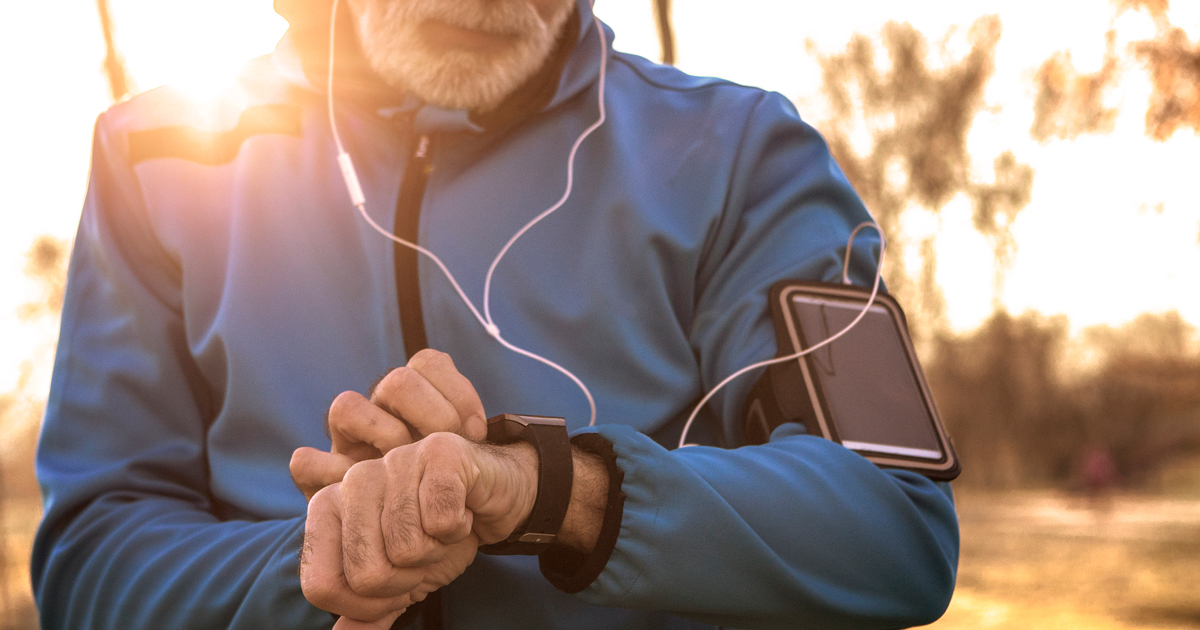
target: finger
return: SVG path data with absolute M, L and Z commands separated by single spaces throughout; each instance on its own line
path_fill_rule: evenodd
M 399 610 L 375 621 L 370 622 L 360 621 L 346 617 L 340 617 L 333 627 L 333 630 L 388 630 L 398 617 L 403 614 L 404 610 Z
M 407 365 L 422 375 L 451 405 L 456 410 L 462 425 L 461 435 L 477 441 L 485 440 L 487 431 L 484 408 L 477 391 L 468 379 L 459 372 L 449 354 L 431 349 L 424 349 L 415 354 Z
M 333 400 L 328 417 L 330 434 L 333 445 L 333 452 L 350 456 L 357 462 L 377 458 L 394 448 L 410 443 L 414 440 L 408 426 L 401 420 L 377 406 L 357 392 L 345 391 Z
M 401 367 L 390 372 L 375 389 L 370 401 L 392 415 L 403 420 L 415 430 L 414 440 L 438 432 L 447 432 L 458 433 L 461 429 L 461 421 L 457 412 L 445 397 L 417 371 L 408 367 Z
M 390 479 L 384 465 L 379 459 L 356 464 L 347 473 L 341 487 L 344 498 L 342 517 L 342 564 L 348 585 L 357 594 L 370 597 L 392 597 L 408 593 L 420 585 L 424 575 L 419 568 L 397 566 L 392 563 L 387 552 L 381 527 L 385 493 L 393 482 L 411 485 L 415 494 L 416 481 L 409 481 L 402 475 Z M 355 617 L 361 619 L 378 618 L 381 614 L 373 617 Z M 419 530 L 419 523 L 412 526 Z
M 438 439 L 432 435 L 423 446 L 425 462 L 419 490 L 420 515 L 422 527 L 426 534 L 445 544 L 452 544 L 462 541 L 471 533 L 472 515 L 466 507 L 467 484 L 469 480 L 465 469 L 474 465 L 464 454 L 461 440 Z
M 327 453 L 311 447 L 302 447 L 295 450 L 289 464 L 289 469 L 294 483 L 310 501 L 315 493 L 325 487 L 342 481 L 345 473 L 355 462 L 347 456 L 333 453 Z
M 309 503 L 300 566 L 302 592 L 314 606 L 335 614 L 357 618 L 378 619 L 410 605 L 411 597 L 407 594 L 396 597 L 375 598 L 361 596 L 350 589 L 343 572 L 340 511 L 343 498 L 340 492 L 340 485 L 336 484 L 319 491 Z
M 384 462 L 388 469 L 388 478 L 397 482 L 389 484 L 380 523 L 387 557 L 394 567 L 425 567 L 444 558 L 447 551 L 445 546 L 424 531 L 421 520 L 419 500 L 419 490 L 422 465 L 420 459 L 427 440 L 435 442 L 440 440 L 439 436 L 451 436 L 446 433 L 438 433 L 407 448 L 394 451 L 385 456 Z

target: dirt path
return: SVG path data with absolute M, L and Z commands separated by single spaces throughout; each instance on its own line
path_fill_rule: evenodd
M 957 494 L 963 543 L 958 588 L 945 618 L 928 627 L 937 630 L 995 629 L 999 630 L 1058 629 L 1083 630 L 1200 629 L 1200 499 L 1188 500 L 1138 496 L 1119 496 L 1093 501 L 1058 492 L 1023 492 L 989 493 L 961 491 Z

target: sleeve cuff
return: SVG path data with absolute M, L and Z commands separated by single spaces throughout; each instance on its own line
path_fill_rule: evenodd
M 571 438 L 572 445 L 584 451 L 600 457 L 609 473 L 609 487 L 605 514 L 597 542 L 589 555 L 563 545 L 553 545 L 539 556 L 539 565 L 542 573 L 551 584 L 561 591 L 572 594 L 581 592 L 597 578 L 606 566 L 618 540 L 623 513 L 625 494 L 620 490 L 625 474 L 616 464 L 616 456 L 609 442 L 596 433 L 584 433 Z

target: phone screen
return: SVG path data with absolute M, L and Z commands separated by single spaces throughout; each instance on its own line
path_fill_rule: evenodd
M 841 443 L 849 449 L 929 460 L 942 460 L 944 455 L 929 411 L 896 323 L 887 308 L 876 304 L 871 307 L 861 321 L 843 336 L 809 355 L 814 378 L 824 395 L 832 424 Z M 792 305 L 807 348 L 843 330 L 862 310 L 862 303 L 842 302 L 835 299 L 797 295 L 792 297 Z

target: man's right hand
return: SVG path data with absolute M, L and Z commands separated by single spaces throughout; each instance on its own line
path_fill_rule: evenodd
M 378 458 L 395 448 L 409 444 L 436 432 L 454 433 L 475 441 L 486 439 L 486 417 L 481 401 L 471 382 L 459 372 L 449 354 L 426 348 L 415 354 L 406 366 L 391 371 L 369 390 L 369 398 L 352 391 L 343 392 L 332 403 L 327 416 L 327 429 L 332 441 L 331 453 L 303 446 L 293 453 L 289 467 L 294 481 L 309 501 L 322 488 L 341 481 L 351 466 L 358 462 Z

